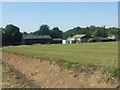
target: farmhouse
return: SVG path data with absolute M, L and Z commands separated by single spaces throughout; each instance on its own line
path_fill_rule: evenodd
M 77 34 L 72 37 L 69 37 L 66 39 L 72 41 L 77 40 L 79 44 L 80 43 L 87 42 L 87 40 L 91 37 L 86 34 Z
M 35 35 L 29 36 L 31 35 L 25 35 L 27 36 L 23 36 L 22 40 L 22 44 L 25 45 L 38 44 L 38 43 L 41 44 L 48 44 L 52 43 L 52 39 L 53 40 L 49 35 Z
M 118 40 L 118 37 L 115 35 L 109 35 L 108 37 L 109 39 L 113 39 Z

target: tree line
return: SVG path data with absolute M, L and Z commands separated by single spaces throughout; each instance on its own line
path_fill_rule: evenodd
M 66 39 L 70 36 L 71 38 L 73 35 L 80 34 L 86 34 L 94 37 L 97 36 L 106 37 L 110 35 L 115 35 L 119 37 L 120 37 L 120 28 L 113 27 L 111 28 L 107 28 L 104 26 L 99 27 L 93 26 L 94 25 L 88 27 L 88 26 L 84 28 L 80 27 L 75 27 L 72 29 L 68 30 L 64 32 L 57 27 L 55 27 L 52 29 L 50 29 L 50 27 L 48 25 L 44 24 L 39 27 L 39 29 L 33 32 L 28 33 L 26 32 L 20 32 L 20 31 L 19 27 L 15 26 L 16 25 L 9 24 L 8 26 L 7 24 L 5 28 L 0 28 L 2 33 L 2 44 L 5 45 L 19 45 L 21 44 L 21 40 L 23 35 L 49 35 L 53 38 L 59 38 Z
M 54 28 L 50 30 L 48 25 L 41 25 L 39 29 L 40 30 L 38 30 L 34 32 L 26 33 L 28 32 L 23 32 L 23 35 L 49 35 L 53 38 L 59 38 L 66 39 L 70 36 L 71 37 L 77 34 L 87 34 L 87 35 L 95 37 L 96 35 L 96 37 L 99 36 L 104 37 L 108 37 L 109 35 L 113 35 L 117 36 L 120 35 L 120 28 L 113 27 L 111 28 L 105 28 L 105 26 L 98 27 L 94 26 L 93 25 L 88 27 L 88 26 L 84 28 L 80 27 L 75 27 L 72 29 L 68 30 L 64 32 L 57 27 L 54 27 Z
M 95 37 L 99 36 L 105 38 L 103 37 L 108 37 L 109 35 L 113 35 L 117 36 L 120 35 L 120 29 L 115 27 L 109 28 L 105 28 L 105 26 L 99 27 L 94 26 L 91 26 L 83 28 L 79 27 L 76 27 L 67 31 L 63 34 L 63 38 L 65 39 L 69 37 L 67 36 L 72 36 L 78 34 L 86 34 L 90 36 Z
M 54 28 L 50 30 L 50 27 L 47 25 L 41 25 L 38 30 L 37 30 L 34 32 L 26 33 L 28 32 L 23 32 L 23 35 L 49 35 L 53 38 L 62 38 L 63 37 L 62 34 L 63 36 L 63 31 L 58 28 L 59 27 L 54 27 Z

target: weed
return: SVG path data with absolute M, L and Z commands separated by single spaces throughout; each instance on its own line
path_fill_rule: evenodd
M 108 69 L 107 76 L 110 80 L 111 79 L 116 79 L 120 78 L 120 68 L 113 68 L 109 70 Z

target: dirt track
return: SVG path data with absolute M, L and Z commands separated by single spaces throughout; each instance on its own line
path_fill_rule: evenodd
M 106 88 L 111 88 L 116 87 L 116 84 L 107 82 L 107 85 L 105 82 L 102 78 L 105 76 L 98 70 L 96 71 L 92 74 L 88 74 L 84 72 L 82 73 L 77 77 L 75 77 L 74 73 L 71 71 L 54 64 L 48 64 L 50 63 L 46 60 L 42 60 L 28 57 L 24 56 L 17 55 L 4 52 L 3 53 L 3 57 L 2 57 L 4 62 L 5 62 L 16 69 L 17 70 L 24 75 L 25 75 L 26 78 L 34 83 L 37 87 L 48 88 L 87 88 Z

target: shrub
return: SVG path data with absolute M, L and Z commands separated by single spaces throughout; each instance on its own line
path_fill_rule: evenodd
M 89 42 L 95 42 L 95 41 L 93 38 L 89 38 L 87 42 L 91 43 Z

